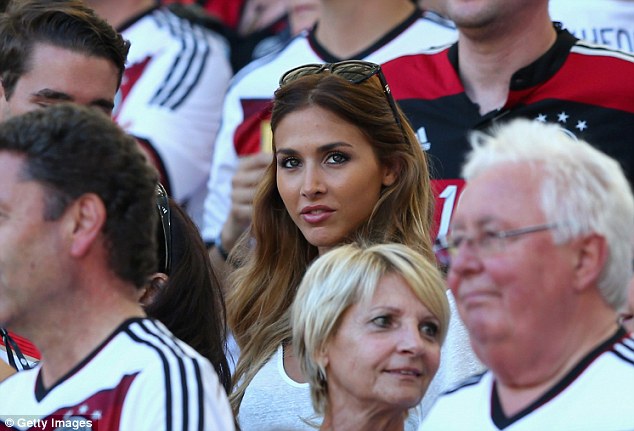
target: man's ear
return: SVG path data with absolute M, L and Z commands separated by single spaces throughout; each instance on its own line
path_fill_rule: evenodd
M 608 257 L 608 248 L 605 238 L 597 234 L 591 234 L 576 240 L 578 249 L 575 271 L 576 285 L 578 290 L 582 290 L 588 286 L 596 285 Z
M 64 217 L 69 217 L 72 231 L 71 233 L 72 239 L 71 254 L 76 257 L 80 257 L 84 255 L 88 252 L 95 241 L 100 235 L 106 222 L 107 212 L 104 204 L 100 197 L 93 193 L 88 193 L 81 196 L 74 201 L 66 211 Z

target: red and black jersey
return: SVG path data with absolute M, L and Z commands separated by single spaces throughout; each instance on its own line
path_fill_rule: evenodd
M 468 135 L 471 130 L 485 130 L 494 124 L 519 117 L 558 124 L 571 134 L 588 142 L 620 162 L 631 183 L 634 177 L 634 55 L 579 40 L 556 25 L 558 35 L 555 44 L 533 63 L 517 71 L 512 77 L 507 101 L 501 109 L 483 115 L 479 114 L 479 107 L 468 98 L 459 76 L 458 54 L 459 46 L 455 44 L 420 54 L 399 57 L 385 64 L 383 69 L 395 97 L 410 121 L 429 157 L 437 200 L 436 220 L 440 236 L 446 232 L 450 216 L 463 183 L 460 179 L 460 171 L 466 153 L 470 150 Z

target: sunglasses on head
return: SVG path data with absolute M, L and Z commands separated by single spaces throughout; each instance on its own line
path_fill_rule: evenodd
M 286 72 L 282 76 L 279 81 L 280 88 L 281 87 L 304 76 L 318 74 L 327 71 L 334 75 L 341 77 L 354 84 L 359 84 L 371 78 L 376 75 L 380 82 L 384 93 L 392 111 L 396 122 L 399 126 L 403 130 L 396 104 L 386 79 L 381 69 L 380 65 L 370 62 L 358 60 L 350 60 L 335 63 L 317 64 L 309 64 L 297 67 Z M 402 135 L 406 136 L 404 130 Z
M 156 184 L 156 202 L 162 228 L 164 242 L 160 245 L 164 251 L 163 256 L 164 256 L 162 264 L 162 272 L 169 275 L 171 268 L 171 251 L 172 247 L 171 228 L 171 214 L 167 192 L 161 183 Z

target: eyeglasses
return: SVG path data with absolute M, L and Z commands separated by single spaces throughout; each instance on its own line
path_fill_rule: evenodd
M 380 65 L 370 62 L 357 60 L 351 60 L 334 63 L 318 64 L 309 64 L 297 67 L 288 71 L 282 75 L 279 81 L 280 87 L 296 80 L 304 76 L 318 74 L 327 71 L 334 75 L 339 76 L 354 84 L 359 84 L 371 78 L 376 75 L 381 83 L 383 90 L 394 116 L 396 122 L 403 132 L 403 135 L 406 136 L 399 116 L 396 104 L 386 79 L 381 69 Z
M 446 267 L 450 266 L 452 258 L 456 255 L 460 247 L 465 244 L 472 248 L 475 253 L 482 257 L 495 255 L 504 251 L 506 240 L 510 238 L 520 237 L 527 234 L 539 232 L 557 228 L 559 225 L 556 223 L 548 223 L 521 228 L 503 231 L 486 230 L 479 233 L 475 236 L 468 236 L 460 232 L 438 238 L 435 243 L 434 247 L 434 251 L 439 264 Z
M 169 275 L 171 267 L 171 252 L 172 248 L 171 227 L 171 213 L 169 205 L 168 195 L 162 184 L 158 183 L 156 186 L 156 203 L 160 218 L 164 240 L 162 246 L 164 252 L 163 254 L 164 258 L 162 264 L 163 271 L 162 272 Z

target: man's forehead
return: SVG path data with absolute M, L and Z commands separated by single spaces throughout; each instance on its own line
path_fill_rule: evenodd
M 458 201 L 453 221 L 457 223 L 467 218 L 473 222 L 477 220 L 482 224 L 511 217 L 520 217 L 528 213 L 532 214 L 539 210 L 539 190 L 541 181 L 533 167 L 522 165 L 507 165 L 494 167 L 467 181 L 466 185 Z

